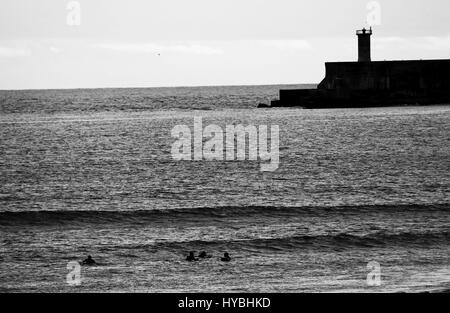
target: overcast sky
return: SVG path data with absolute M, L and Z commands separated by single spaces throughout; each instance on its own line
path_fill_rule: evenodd
M 324 77 L 324 61 L 352 61 L 357 59 L 357 39 L 354 30 L 374 24 L 373 60 L 450 58 L 450 0 L 383 0 L 374 2 L 362 0 L 104 0 L 79 0 L 80 11 L 67 0 L 2 0 L 0 6 L 0 89 L 131 87 L 217 85 L 301 83 L 317 83 Z

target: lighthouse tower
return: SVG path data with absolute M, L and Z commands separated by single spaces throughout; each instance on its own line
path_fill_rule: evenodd
M 358 62 L 371 62 L 371 43 L 372 27 L 368 30 L 364 28 L 365 29 L 359 30 L 356 33 L 358 37 Z

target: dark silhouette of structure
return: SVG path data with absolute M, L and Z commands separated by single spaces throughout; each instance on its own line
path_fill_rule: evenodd
M 446 104 L 450 104 L 450 60 L 379 61 L 371 62 L 371 43 L 372 29 L 357 30 L 358 42 L 358 62 L 326 62 L 326 76 L 316 89 L 286 90 L 280 90 L 280 98 L 271 102 L 271 107 L 285 107 L 298 106 L 311 109 L 322 108 L 364 107 L 377 106 Z
M 363 30 L 358 30 L 356 33 L 358 37 L 358 62 L 371 62 L 371 41 L 372 29 L 368 30 L 367 31 L 364 27 Z

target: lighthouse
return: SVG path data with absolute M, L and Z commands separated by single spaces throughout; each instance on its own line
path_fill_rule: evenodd
M 358 37 L 358 62 L 371 62 L 371 43 L 372 27 L 368 30 L 364 28 L 362 30 L 358 30 L 356 33 Z
M 348 62 L 325 62 L 326 76 L 315 89 L 290 89 L 280 90 L 280 98 L 271 102 L 271 107 L 292 107 L 296 106 L 309 109 L 330 108 L 348 108 L 379 107 L 401 105 L 413 105 L 450 104 L 450 59 L 436 60 L 377 61 L 371 61 L 371 44 L 372 28 L 355 31 L 358 38 L 358 61 Z

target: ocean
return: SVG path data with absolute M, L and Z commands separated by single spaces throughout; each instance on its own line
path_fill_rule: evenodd
M 256 105 L 277 97 L 279 88 L 301 88 L 307 86 L 233 86 L 229 87 L 209 87 L 0 91 L 0 292 L 414 292 L 450 290 L 450 106 L 404 107 L 326 110 L 304 110 L 297 108 L 256 109 Z M 176 124 L 193 127 L 194 117 L 202 117 L 204 125 L 279 125 L 280 161 L 278 171 L 262 173 L 259 161 L 176 161 L 171 157 L 172 129 Z M 99 265 L 81 268 L 79 285 L 68 284 L 69 262 L 82 260 L 90 254 Z M 205 250 L 213 257 L 195 262 L 186 262 L 185 257 L 191 251 L 198 252 Z M 232 261 L 224 264 L 219 259 L 226 252 L 230 253 Z

